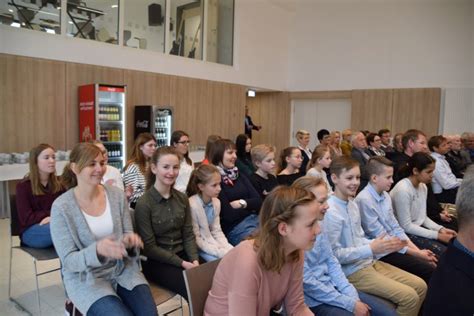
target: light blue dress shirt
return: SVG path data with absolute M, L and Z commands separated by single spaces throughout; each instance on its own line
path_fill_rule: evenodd
M 356 303 L 359 299 L 358 293 L 352 284 L 350 284 L 343 272 L 339 263 L 332 251 L 329 241 L 323 232 L 317 238 L 314 247 L 309 251 L 305 252 L 303 284 L 305 302 L 308 306 L 313 307 L 323 304 L 334 306 L 353 312 Z
M 357 196 L 354 201 L 357 204 L 360 211 L 361 223 L 365 233 L 370 238 L 376 238 L 384 234 L 385 234 L 391 237 L 397 237 L 404 241 L 409 239 L 405 232 L 401 227 L 395 217 L 392 206 L 392 202 L 390 196 L 387 192 L 378 193 L 370 182 Z M 407 252 L 407 246 L 398 251 L 403 254 Z
M 328 200 L 329 208 L 323 221 L 323 230 L 327 237 L 331 245 L 334 254 L 340 263 L 346 276 L 348 276 L 357 271 L 371 265 L 374 261 L 374 257 L 370 245 L 370 240 L 365 237 L 361 224 L 360 214 L 357 205 L 353 200 L 345 201 L 340 199 L 333 194 Z

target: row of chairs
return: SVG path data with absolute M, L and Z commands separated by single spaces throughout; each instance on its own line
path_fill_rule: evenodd
M 19 237 L 19 221 L 16 206 L 15 196 L 10 196 L 11 219 L 10 226 L 10 244 L 9 279 L 9 299 L 18 305 L 21 309 L 32 314 L 28 309 L 12 296 L 12 276 L 13 250 L 24 252 L 33 260 L 33 271 L 35 278 L 36 289 L 35 292 L 38 315 L 41 315 L 41 306 L 39 280 L 39 276 L 45 275 L 60 270 L 60 266 L 46 271 L 38 272 L 38 262 L 59 259 L 54 247 L 43 249 L 32 248 L 21 245 L 14 245 L 14 237 Z M 220 260 L 215 260 L 201 265 L 195 268 L 183 271 L 188 297 L 189 311 L 191 316 L 199 316 L 203 315 L 204 305 L 209 291 L 211 287 L 214 274 Z M 154 283 L 150 282 L 150 286 L 153 298 L 157 306 L 161 305 L 177 295 L 175 293 L 163 288 Z M 164 314 L 167 315 L 180 309 L 183 316 L 183 302 L 180 297 L 180 305 Z

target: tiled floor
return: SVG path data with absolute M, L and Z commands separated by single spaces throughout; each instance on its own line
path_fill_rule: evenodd
M 12 277 L 12 296 L 34 315 L 39 315 L 37 307 L 35 291 L 34 265 L 29 256 L 22 251 L 14 250 L 13 254 Z M 10 253 L 9 220 L 5 219 L 0 219 L 0 315 L 8 316 L 12 315 L 28 315 L 28 313 L 22 310 L 14 303 L 9 300 L 8 295 L 9 265 Z M 40 302 L 42 315 L 51 316 L 65 315 L 64 309 L 65 297 L 59 271 L 54 272 L 39 277 L 40 294 Z M 157 307 L 160 315 L 172 309 L 179 304 L 179 297 L 177 297 Z M 54 268 L 59 266 L 59 260 L 53 260 L 49 261 L 38 263 L 38 270 L 43 271 Z M 184 308 L 183 315 L 188 315 L 187 304 Z M 176 311 L 169 315 L 181 315 L 181 311 Z M 14 239 L 16 245 L 19 239 Z

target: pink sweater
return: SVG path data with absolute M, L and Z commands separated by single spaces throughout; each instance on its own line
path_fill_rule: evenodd
M 285 264 L 280 274 L 264 270 L 259 264 L 252 240 L 242 242 L 223 257 L 216 271 L 211 289 L 205 305 L 204 315 L 212 316 L 233 315 L 240 316 L 263 315 L 268 316 L 272 307 L 279 307 L 284 302 L 288 315 L 314 315 L 304 303 L 302 283 L 303 269 L 303 255 L 300 262 Z

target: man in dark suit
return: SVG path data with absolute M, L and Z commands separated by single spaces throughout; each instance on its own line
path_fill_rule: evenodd
M 414 129 L 410 129 L 405 132 L 402 138 L 402 144 L 405 152 L 399 153 L 395 153 L 389 158 L 394 164 L 394 185 L 404 177 L 404 176 L 401 172 L 408 163 L 408 161 L 413 154 L 419 152 L 425 152 L 429 153 L 426 136 L 422 131 Z
M 457 237 L 453 239 L 439 261 L 438 266 L 431 278 L 424 306 L 424 316 L 452 315 L 461 316 L 470 316 L 474 315 L 474 205 L 474 169 L 472 166 L 466 173 L 457 195 L 456 204 L 458 219 L 459 231 Z
M 357 132 L 352 139 L 352 146 L 351 157 L 359 162 L 360 170 L 361 173 L 360 184 L 358 191 L 359 192 L 368 184 L 369 178 L 366 171 L 366 167 L 367 163 L 370 158 L 370 153 L 368 152 L 366 139 L 365 135 L 361 132 Z
M 252 130 L 254 130 L 259 131 L 262 127 L 263 126 L 258 126 L 253 123 L 251 118 L 249 115 L 249 113 L 248 106 L 245 106 L 245 131 L 244 133 L 250 138 L 252 138 Z

